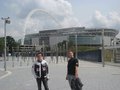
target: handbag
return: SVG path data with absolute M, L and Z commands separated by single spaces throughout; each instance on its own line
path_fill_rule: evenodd
M 75 78 L 75 82 L 76 90 L 82 90 L 83 84 L 80 79 L 81 78 L 77 78 L 76 80 Z
M 75 78 L 77 79 L 72 79 L 71 82 L 71 88 L 74 90 L 82 90 L 83 84 L 80 79 L 81 78 Z

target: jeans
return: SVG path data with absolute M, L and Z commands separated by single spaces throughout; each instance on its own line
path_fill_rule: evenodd
M 41 83 L 42 81 L 45 89 L 45 90 L 49 90 L 48 85 L 48 79 L 44 78 L 36 78 L 38 89 L 38 90 L 42 90 Z
M 82 90 L 82 87 L 83 85 L 80 79 L 78 78 L 77 80 L 74 75 L 68 75 L 68 78 L 69 84 L 71 88 L 71 90 Z

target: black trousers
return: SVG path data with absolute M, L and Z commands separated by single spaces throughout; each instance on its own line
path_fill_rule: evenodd
M 41 84 L 43 83 L 45 90 L 49 90 L 48 85 L 48 79 L 44 78 L 36 78 L 38 89 L 38 90 L 42 90 L 42 88 Z

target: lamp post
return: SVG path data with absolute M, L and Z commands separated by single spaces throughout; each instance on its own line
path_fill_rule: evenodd
M 69 41 L 68 37 L 67 35 L 67 39 L 65 47 L 66 45 L 65 49 L 66 47 L 66 54 L 65 55 L 67 56 L 68 49 L 68 41 L 69 43 L 68 39 Z M 68 57 L 67 57 L 67 61 L 68 61 Z
M 77 34 L 75 34 L 75 49 L 76 55 L 75 53 L 76 57 L 75 55 L 76 59 L 78 56 L 77 57 L 78 50 L 77 52 L 78 48 L 77 45 L 78 47 L 77 38 Z
M 103 68 L 105 65 L 104 54 L 105 54 L 104 49 L 104 29 L 102 29 L 102 64 Z
M 46 42 L 42 41 L 42 45 L 43 51 L 43 55 L 45 55 L 45 43 Z
M 4 46 L 4 69 L 6 72 L 6 24 L 10 24 L 10 19 L 9 21 L 10 17 L 4 18 L 3 17 L 0 19 L 4 20 L 4 43 L 5 41 Z
M 77 56 L 78 50 L 78 44 L 77 40 L 78 42 L 77 37 L 78 37 L 77 32 L 74 27 L 73 30 L 73 31 L 75 35 L 74 37 L 75 37 L 74 41 L 75 39 L 75 58 L 78 58 L 78 54 Z
M 113 59 L 110 61 L 114 63 L 116 59 L 115 55 L 116 53 L 116 37 L 114 37 L 113 42 Z

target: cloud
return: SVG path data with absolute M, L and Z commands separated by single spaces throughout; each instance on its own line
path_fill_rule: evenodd
M 37 4 L 34 2 L 34 0 L 25 0 L 22 3 L 21 0 L 17 0 L 12 3 L 13 4 L 13 6 L 15 6 L 15 8 L 14 7 L 12 8 L 12 6 L 11 7 L 12 9 L 15 11 L 16 15 L 18 18 L 25 19 L 27 15 L 29 14 L 30 11 L 38 7 Z M 14 10 L 14 9 L 16 9 L 16 10 Z M 13 8 L 14 8 L 14 9 Z
M 6 24 L 6 36 L 11 36 L 15 38 L 15 40 L 17 40 L 23 37 L 24 34 L 22 33 L 24 33 L 22 29 L 23 25 L 23 23 L 24 21 L 20 19 L 16 19 L 18 20 L 11 18 L 10 17 L 10 22 L 11 20 L 10 24 Z M 1 21 L 0 24 L 0 37 L 3 37 L 4 35 L 4 21 Z
M 94 16 L 93 14 L 92 20 L 93 26 L 98 27 L 108 27 L 109 23 L 109 21 L 107 17 L 103 15 L 102 15 L 100 11 L 95 11 Z
M 21 35 L 22 35 L 21 31 L 19 30 L 17 30 L 13 28 L 8 28 L 11 26 L 7 25 L 6 28 L 6 36 L 10 36 L 15 37 L 15 39 L 22 37 Z M 0 33 L 1 31 L 0 36 L 0 37 L 4 37 L 4 28 L 0 28 Z
M 28 15 L 31 12 L 36 9 L 40 9 L 44 10 L 54 17 L 55 18 L 56 18 L 58 22 L 61 26 L 61 28 L 73 27 L 77 26 L 81 26 L 81 24 L 79 20 L 75 16 L 72 8 L 73 8 L 69 0 L 23 0 L 25 1 L 17 0 L 7 0 L 6 3 L 6 8 L 9 8 L 14 18 L 11 18 L 11 26 L 9 29 L 11 30 L 7 31 L 13 36 L 16 37 L 21 37 L 25 34 L 22 33 L 34 33 L 39 31 L 40 30 L 56 28 L 60 28 L 57 25 L 56 21 L 54 20 L 48 15 L 42 12 L 35 12 L 26 22 L 26 19 Z M 100 28 L 102 27 L 118 29 L 119 31 L 120 27 L 120 13 L 115 12 L 111 12 L 106 15 L 97 10 L 92 17 L 91 20 L 86 23 L 84 23 L 85 27 L 89 27 L 96 28 L 96 27 Z M 25 21 L 26 23 L 26 31 L 24 31 L 25 25 Z M 12 33 L 12 29 L 14 33 Z M 0 33 L 1 35 L 4 33 Z M 0 31 L 2 28 L 0 27 L 1 28 Z
M 0 28 L 0 33 L 1 31 L 0 36 L 1 37 L 5 36 L 4 35 L 4 31 L 3 28 Z
M 103 28 L 107 27 L 105 28 L 111 28 L 120 29 L 120 13 L 114 12 L 107 13 L 109 14 L 107 16 L 103 15 L 100 11 L 96 11 L 91 20 L 91 21 L 93 25 L 93 27 L 105 27 Z
M 23 32 L 24 33 L 33 33 L 37 32 L 37 34 L 39 30 L 50 29 L 59 28 L 58 24 L 59 22 L 60 26 L 61 24 L 61 28 L 72 27 L 76 26 L 80 26 L 79 20 L 74 16 L 74 12 L 73 12 L 71 3 L 69 1 L 63 0 L 23 0 L 25 1 L 17 0 L 6 0 L 6 2 L 4 2 L 5 6 L 5 8 L 9 10 L 11 15 L 11 22 L 10 26 L 9 31 L 7 31 L 8 34 L 14 37 L 20 37 L 20 38 L 24 36 Z M 28 21 L 26 21 L 27 16 L 35 9 L 40 9 L 44 10 L 54 17 L 56 20 L 53 20 L 50 16 L 42 12 L 36 12 L 30 17 Z M 44 14 L 43 20 L 41 17 L 43 14 Z M 25 25 L 26 23 L 26 27 L 25 29 Z M 57 23 L 56 21 L 59 21 Z M 26 31 L 23 30 L 26 29 Z
M 68 17 L 64 18 L 64 19 L 61 23 L 61 24 L 64 28 L 69 27 L 76 27 L 81 25 L 78 19 L 73 17 L 71 18 L 72 17 Z
M 21 0 L 15 0 L 17 1 L 13 0 L 11 1 L 12 3 L 10 4 L 10 8 L 13 9 L 17 12 L 19 11 L 18 16 L 22 16 L 19 18 L 25 18 L 29 13 L 31 11 L 35 9 L 41 9 L 45 10 L 50 13 L 53 14 L 60 16 L 65 16 L 63 17 L 68 16 L 72 16 L 73 14 L 72 6 L 68 1 L 64 0 L 24 0 L 24 2 L 21 2 Z M 5 5 L 8 6 L 8 5 L 9 4 Z
M 21 3 L 20 5 L 20 1 L 18 0 L 19 2 L 18 2 L 21 7 L 20 11 L 19 11 L 18 15 L 20 18 L 24 18 L 27 17 L 27 16 L 32 10 L 37 9 L 42 9 L 48 12 L 49 13 L 54 16 L 54 18 L 58 19 L 59 23 L 62 23 L 62 26 L 65 27 L 70 27 L 71 25 L 74 26 L 74 23 L 72 22 L 76 22 L 76 25 L 80 25 L 78 24 L 78 20 L 74 15 L 72 8 L 72 6 L 68 1 L 64 0 L 34 0 L 34 2 L 30 0 L 31 1 L 27 0 L 24 0 L 27 2 L 25 3 Z M 58 18 L 61 17 L 63 18 Z
M 48 29 L 61 28 L 65 28 L 69 27 L 80 26 L 79 20 L 75 17 L 72 9 L 72 6 L 68 1 L 64 0 L 35 0 L 34 3 L 30 1 L 31 2 L 27 2 L 27 9 L 25 3 L 23 6 L 22 4 L 21 13 L 20 12 L 18 16 L 21 16 L 19 17 L 24 18 L 26 14 L 26 19 L 32 11 L 37 9 L 41 9 L 46 12 L 48 13 L 40 12 L 39 12 L 40 10 L 39 10 L 33 14 L 31 16 L 27 22 L 26 20 L 26 24 L 27 24 L 25 29 L 28 31 L 24 31 L 27 33 L 25 34 L 29 33 L 33 33 L 34 31 L 34 30 L 38 32 L 40 30 Z M 61 27 L 60 28 L 57 24 L 59 23 Z M 44 20 L 41 18 L 40 17 L 46 18 Z M 33 18 L 34 15 L 37 18 Z M 41 15 L 45 14 L 44 15 L 44 16 Z M 30 30 L 31 28 L 32 30 L 32 31 Z M 33 7 L 36 6 L 38 7 Z M 25 12 L 24 14 L 22 13 Z M 39 13 L 38 15 L 38 11 Z
M 53 13 L 57 15 L 61 15 L 64 16 L 73 14 L 72 7 L 72 6 L 68 1 L 62 0 L 36 0 L 37 3 L 38 1 L 39 6 L 41 6 L 45 9 L 52 12 Z
M 109 12 L 108 15 L 104 15 L 99 11 L 95 11 L 94 16 L 93 14 L 92 18 L 90 22 L 92 23 L 90 27 L 101 28 L 101 27 L 106 28 L 110 28 L 118 30 L 120 30 L 120 13 L 116 12 Z M 120 37 L 120 33 L 116 36 L 119 37 Z
M 0 24 L 0 37 L 3 37 L 4 35 L 4 24 L 1 19 Z
M 38 4 L 40 4 L 40 6 L 41 6 L 51 14 L 54 16 L 55 16 L 56 20 L 57 18 L 60 24 L 61 22 L 62 27 L 69 27 L 80 26 L 79 20 L 75 17 L 72 9 L 72 6 L 68 1 L 64 0 L 35 0 L 39 2 Z M 63 18 L 58 18 L 61 17 Z

